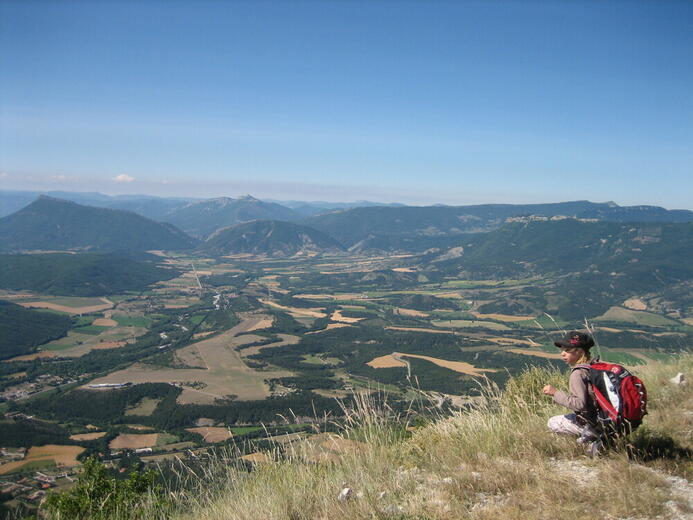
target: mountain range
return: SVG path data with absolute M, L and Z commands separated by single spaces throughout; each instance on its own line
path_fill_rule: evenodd
M 135 213 L 127 211 L 84 206 L 73 202 L 43 196 L 13 214 L 0 219 L 0 251 L 49 250 L 83 250 L 104 251 L 127 250 L 140 251 L 162 249 L 182 250 L 194 248 L 197 241 L 170 224 L 156 222 Z

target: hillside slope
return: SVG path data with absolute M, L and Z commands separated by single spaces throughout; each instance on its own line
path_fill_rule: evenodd
M 193 248 L 196 241 L 172 225 L 155 222 L 139 215 L 126 211 L 85 206 L 69 201 L 42 196 L 33 203 L 10 215 L 0 219 L 0 250 L 7 251 L 36 250 L 67 250 L 72 249 L 110 251 L 117 250 L 134 250 L 139 251 L 160 249 L 173 250 L 181 250 Z
M 246 196 L 236 199 L 225 197 L 200 201 L 196 201 L 174 209 L 162 216 L 161 220 L 173 224 L 186 232 L 198 237 L 203 238 L 220 229 L 227 227 L 254 220 L 280 220 L 285 221 L 296 220 L 301 216 L 294 211 L 279 204 L 261 201 L 250 196 Z
M 653 206 L 621 207 L 613 203 L 594 203 L 586 201 L 576 201 L 563 203 L 518 205 L 504 204 L 492 204 L 469 206 L 388 207 L 364 207 L 334 212 L 304 219 L 300 223 L 327 233 L 346 246 L 364 249 L 407 249 L 407 239 L 416 238 L 428 240 L 433 238 L 488 231 L 499 228 L 510 217 L 534 215 L 548 217 L 560 216 L 621 222 L 693 222 L 693 212 L 685 210 L 669 210 Z
M 311 228 L 287 222 L 271 220 L 264 221 L 254 221 L 236 226 L 222 229 L 211 235 L 201 248 L 205 251 L 214 254 L 234 254 L 243 253 L 271 255 L 291 255 L 299 253 L 320 252 L 330 251 L 334 252 L 343 250 L 342 246 L 335 240 L 323 233 Z
M 27 290 L 44 294 L 72 296 L 101 296 L 120 293 L 131 290 L 142 290 L 148 285 L 158 281 L 171 279 L 179 275 L 179 270 L 167 269 L 115 255 L 105 254 L 57 254 L 9 255 L 0 255 L 0 289 Z
M 565 412 L 540 392 L 546 382 L 564 389 L 567 374 L 533 368 L 511 380 L 504 392 L 488 388 L 484 400 L 460 412 L 445 413 L 431 401 L 432 420 L 394 414 L 382 395 L 363 394 L 352 403 L 345 403 L 346 428 L 337 434 L 322 433 L 307 439 L 278 439 L 274 451 L 255 454 L 247 460 L 236 459 L 238 451 L 223 452 L 202 460 L 181 461 L 176 468 L 183 487 L 160 495 L 147 495 L 143 502 L 133 501 L 114 518 L 200 520 L 374 519 L 495 519 L 552 520 L 585 516 L 603 518 L 656 518 L 664 520 L 686 520 L 693 511 L 692 461 L 693 387 L 673 384 L 668 380 L 678 372 L 691 373 L 693 356 L 689 355 L 663 362 L 653 362 L 637 371 L 650 390 L 649 413 L 643 425 L 628 441 L 595 459 L 588 458 L 574 438 L 550 434 L 545 423 L 550 416 Z

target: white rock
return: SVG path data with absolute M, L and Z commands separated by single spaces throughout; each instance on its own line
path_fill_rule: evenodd
M 341 491 L 338 496 L 338 500 L 341 501 L 345 501 L 351 498 L 353 494 L 353 492 L 351 488 L 346 487 L 341 490 Z
M 683 385 L 687 384 L 687 381 L 684 374 L 682 373 L 678 373 L 677 375 L 669 380 L 672 383 L 678 385 Z

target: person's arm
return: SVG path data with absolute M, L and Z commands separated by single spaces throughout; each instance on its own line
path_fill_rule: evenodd
M 576 412 L 585 410 L 589 401 L 589 395 L 586 383 L 581 370 L 573 370 L 569 378 L 569 394 L 558 389 L 553 395 L 553 401 L 558 404 Z

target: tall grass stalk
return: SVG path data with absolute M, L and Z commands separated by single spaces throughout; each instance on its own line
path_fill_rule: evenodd
M 621 446 L 598 459 L 588 459 L 573 438 L 553 435 L 546 428 L 547 418 L 565 412 L 540 392 L 545 384 L 566 388 L 566 372 L 533 367 L 509 381 L 504 391 L 486 381 L 482 398 L 474 406 L 446 415 L 434 406 L 435 420 L 413 429 L 415 409 L 425 405 L 426 395 L 420 394 L 423 402 L 397 412 L 383 392 L 357 394 L 352 401 L 341 402 L 345 419 L 338 434 L 323 434 L 286 445 L 277 442 L 265 461 L 251 468 L 237 456 L 248 447 L 241 446 L 218 453 L 201 465 L 180 461 L 178 491 L 170 490 L 171 503 L 165 507 L 153 501 L 147 518 L 173 518 L 177 520 L 306 519 L 333 520 L 352 519 L 551 519 L 593 515 L 605 518 L 675 518 L 673 511 L 686 512 L 691 505 L 672 486 L 672 474 L 690 478 L 693 418 L 693 388 L 668 382 L 677 372 L 692 373 L 693 355 L 687 354 L 666 363 L 656 362 L 637 368 L 650 393 L 650 412 L 642 428 Z M 337 499 L 344 488 L 352 489 L 345 500 Z

